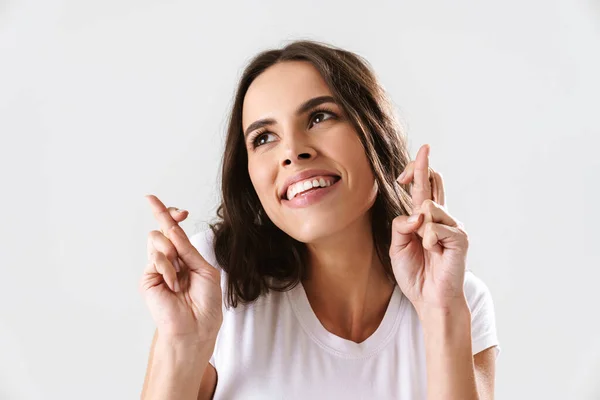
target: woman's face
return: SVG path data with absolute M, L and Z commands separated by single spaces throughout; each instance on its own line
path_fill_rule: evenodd
M 365 152 L 357 133 L 339 105 L 333 102 L 329 88 L 319 73 L 308 61 L 280 62 L 267 69 L 253 81 L 244 98 L 242 122 L 248 156 L 248 169 L 251 180 L 266 213 L 275 225 L 295 239 L 305 243 L 311 243 L 339 232 L 359 218 L 367 218 L 367 212 L 376 200 L 377 186 Z

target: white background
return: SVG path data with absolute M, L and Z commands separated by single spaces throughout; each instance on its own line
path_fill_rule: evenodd
M 136 287 L 146 262 L 147 232 L 158 228 L 143 195 L 153 192 L 168 205 L 188 209 L 191 215 L 182 225 L 192 235 L 214 216 L 218 197 L 218 176 L 226 119 L 236 82 L 244 66 L 256 52 L 301 38 L 321 40 L 366 56 L 396 104 L 408 131 L 412 157 L 423 143 L 431 143 L 431 166 L 444 175 L 449 211 L 464 223 L 471 239 L 469 267 L 488 284 L 495 301 L 498 331 L 503 351 L 498 361 L 497 399 L 600 399 L 600 256 L 598 250 L 600 162 L 598 155 L 600 127 L 600 4 L 596 1 L 385 1 L 220 2 L 136 0 L 48 1 L 0 0 L 0 211 L 0 399 L 139 399 L 154 325 Z

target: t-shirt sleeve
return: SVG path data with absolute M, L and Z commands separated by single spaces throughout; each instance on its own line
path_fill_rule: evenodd
M 189 237 L 191 243 L 198 251 L 207 262 L 214 267 L 220 269 L 216 261 L 216 257 L 214 251 L 213 243 L 214 239 L 214 235 L 211 229 L 206 229 L 194 234 Z
M 500 348 L 496 330 L 495 313 L 492 297 L 488 287 L 482 280 L 474 275 L 472 271 L 467 270 L 465 275 L 464 290 L 471 313 L 471 325 L 472 347 L 473 355 L 493 346 L 495 346 L 497 357 L 500 352 Z
M 192 244 L 209 264 L 221 271 L 221 287 L 224 294 L 224 289 L 225 277 L 223 271 L 217 263 L 213 245 L 214 234 L 210 228 L 191 235 L 189 238 Z M 219 338 L 217 336 L 217 341 L 209 362 L 212 366 L 216 368 L 216 355 L 218 348 L 218 342 Z

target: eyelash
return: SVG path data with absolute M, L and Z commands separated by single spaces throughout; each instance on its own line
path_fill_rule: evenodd
M 319 107 L 311 112 L 309 120 L 312 122 L 315 116 L 322 113 L 326 113 L 331 115 L 330 119 L 337 119 L 337 114 L 329 109 L 325 107 Z M 265 128 L 261 128 L 252 135 L 249 140 L 252 144 L 252 148 L 256 148 L 263 145 L 257 144 L 258 139 L 264 134 L 269 132 Z M 323 120 L 319 123 L 324 122 Z

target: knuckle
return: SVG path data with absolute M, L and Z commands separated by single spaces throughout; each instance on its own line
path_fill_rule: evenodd
M 422 205 L 422 209 L 426 210 L 430 212 L 437 208 L 435 202 L 431 199 L 427 199 L 423 201 Z
M 172 246 L 170 248 L 166 250 L 165 255 L 167 259 L 171 260 L 175 260 L 178 256 L 179 255 L 176 249 Z
M 181 251 L 179 254 L 180 254 L 182 258 L 189 258 L 192 256 L 196 255 L 197 251 L 195 253 L 195 248 L 192 247 L 194 246 L 185 246 Z
M 154 251 L 150 253 L 149 261 L 155 264 L 156 267 L 160 262 L 161 260 L 159 254 L 161 254 L 157 251 Z
M 169 231 L 173 232 L 177 234 L 185 236 L 185 232 L 178 223 L 175 222 L 169 227 Z
M 158 240 L 162 237 L 160 236 L 164 236 L 160 230 L 153 230 L 149 232 L 148 237 L 152 240 Z
M 213 267 L 208 265 L 209 268 L 206 268 L 201 270 L 203 275 L 209 278 L 215 282 L 216 283 L 220 283 L 221 277 L 220 271 Z
M 431 189 L 431 182 L 428 180 L 427 180 L 423 183 L 422 183 L 418 180 L 414 180 L 412 186 L 413 189 L 426 191 Z
M 149 235 L 149 239 L 153 246 L 159 249 L 165 253 L 167 253 L 171 251 L 175 251 L 175 248 L 173 244 L 170 239 L 163 234 L 162 231 L 156 230 L 152 230 Z
M 466 248 L 468 248 L 470 244 L 468 236 L 466 234 L 462 234 L 464 235 L 461 235 Z
M 162 263 L 165 257 L 164 253 L 163 253 L 160 251 L 156 250 L 151 253 L 152 260 L 157 264 L 160 263 Z

